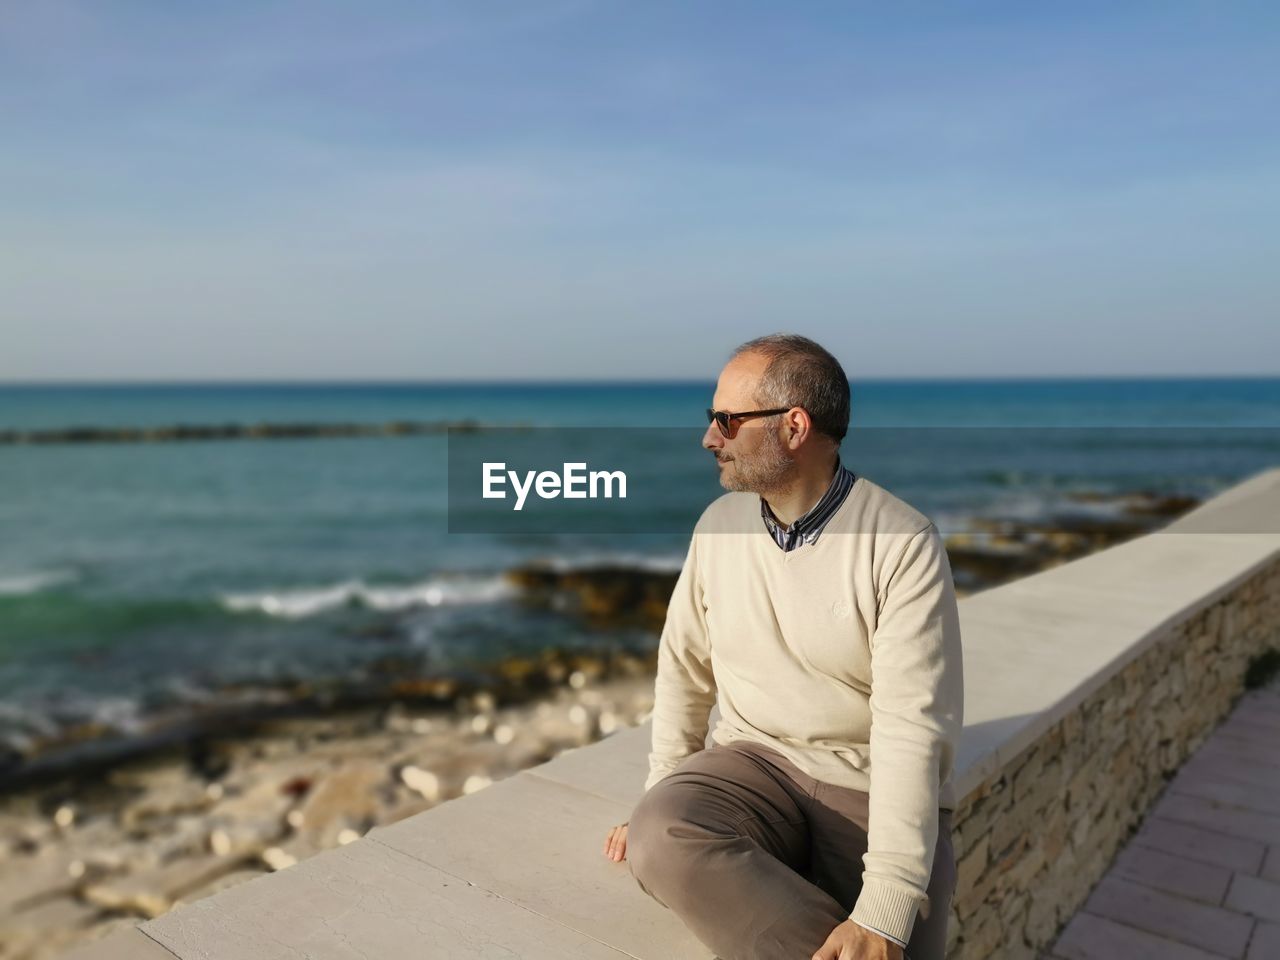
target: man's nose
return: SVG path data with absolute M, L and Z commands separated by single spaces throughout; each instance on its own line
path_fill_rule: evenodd
M 724 446 L 724 438 L 714 422 L 709 424 L 702 438 L 702 445 L 705 449 L 712 450 L 718 450 Z

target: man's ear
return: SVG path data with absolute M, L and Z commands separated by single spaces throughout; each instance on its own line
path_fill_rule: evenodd
M 802 441 L 811 434 L 813 429 L 808 413 L 802 408 L 795 408 L 793 412 L 787 414 L 786 420 L 789 431 L 788 444 L 791 449 L 797 449 Z

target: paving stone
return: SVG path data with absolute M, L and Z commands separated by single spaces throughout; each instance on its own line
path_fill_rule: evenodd
M 1280 746 L 1270 746 L 1260 745 L 1227 736 L 1219 738 L 1215 737 L 1207 741 L 1195 754 L 1195 758 L 1219 756 L 1239 760 L 1242 764 L 1272 768 L 1280 768 Z
M 1274 698 L 1265 697 L 1247 697 L 1232 711 L 1231 719 L 1261 726 L 1268 726 L 1280 733 L 1280 708 Z
M 1280 956 L 1280 924 L 1264 921 L 1260 921 L 1255 928 L 1246 957 L 1250 960 L 1274 960 Z
M 1272 797 L 1280 797 L 1280 766 L 1265 765 L 1212 755 L 1202 757 L 1198 754 L 1182 766 L 1171 783 L 1175 785 L 1182 781 L 1193 779 L 1230 782 L 1249 785 L 1268 791 Z M 1280 800 L 1273 800 L 1268 809 L 1280 809 Z
M 1131 844 L 1119 853 L 1108 874 L 1123 877 L 1153 888 L 1216 906 L 1222 904 L 1232 877 L 1230 870 L 1134 844 Z
M 1224 905 L 1233 910 L 1270 921 L 1280 922 L 1280 883 L 1244 874 L 1236 874 L 1233 878 Z
M 1229 717 L 1213 733 L 1213 737 L 1228 737 L 1265 747 L 1275 746 L 1277 737 L 1280 736 L 1280 726 L 1250 722 Z
M 1269 846 L 1263 866 L 1259 873 L 1262 877 L 1279 882 L 1280 882 L 1280 844 Z M 1238 871 L 1241 872 L 1253 872 L 1251 871 Z
M 1209 952 L 1104 918 L 1080 910 L 1071 920 L 1053 947 L 1053 955 L 1066 960 L 1166 960 L 1221 960 L 1223 955 Z
M 1150 815 L 1134 838 L 1134 843 L 1193 860 L 1226 868 L 1236 872 L 1256 874 L 1260 871 L 1267 848 L 1262 843 Z
M 1152 813 L 1158 816 L 1247 839 L 1270 844 L 1280 844 L 1280 817 L 1217 804 L 1205 799 L 1175 792 L 1169 790 L 1158 803 Z
M 1175 780 L 1170 786 L 1171 791 L 1201 798 L 1220 804 L 1258 813 L 1269 814 L 1280 813 L 1280 806 L 1277 802 L 1276 790 L 1224 780 L 1207 780 L 1193 775 Z
M 565 957 L 622 960 L 624 955 L 592 938 L 525 909 L 497 895 L 367 838 L 317 855 L 291 867 L 200 900 L 143 925 L 145 932 L 184 960 L 349 960 L 360 957 L 394 960 L 451 960 L 458 958 L 561 960 Z
M 1193 901 L 1108 875 L 1100 881 L 1084 906 L 1087 911 L 1209 952 L 1231 957 L 1243 957 L 1253 926 L 1253 919 L 1229 910 Z

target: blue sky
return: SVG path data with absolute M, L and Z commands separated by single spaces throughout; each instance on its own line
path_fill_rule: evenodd
M 818 338 L 858 377 L 1280 373 L 1280 75 L 1275 8 L 1261 3 L 892 4 L 850 3 L 165 3 L 37 0 L 0 5 L 0 380 L 706 377 L 737 341 L 778 329 Z

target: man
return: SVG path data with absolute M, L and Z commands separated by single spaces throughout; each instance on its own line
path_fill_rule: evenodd
M 950 833 L 956 798 L 951 775 L 963 718 L 961 641 L 953 581 L 942 537 L 928 517 L 841 463 L 838 450 L 849 423 L 849 382 L 835 357 L 806 337 L 778 334 L 739 346 L 719 377 L 703 446 L 714 454 L 726 493 L 707 508 L 698 523 L 672 597 L 659 647 L 649 778 L 632 818 L 605 838 L 605 856 L 626 860 L 643 892 L 677 913 L 692 932 L 722 960 L 864 960 L 942 960 L 956 871 Z M 722 715 L 706 748 L 709 713 L 718 696 Z

